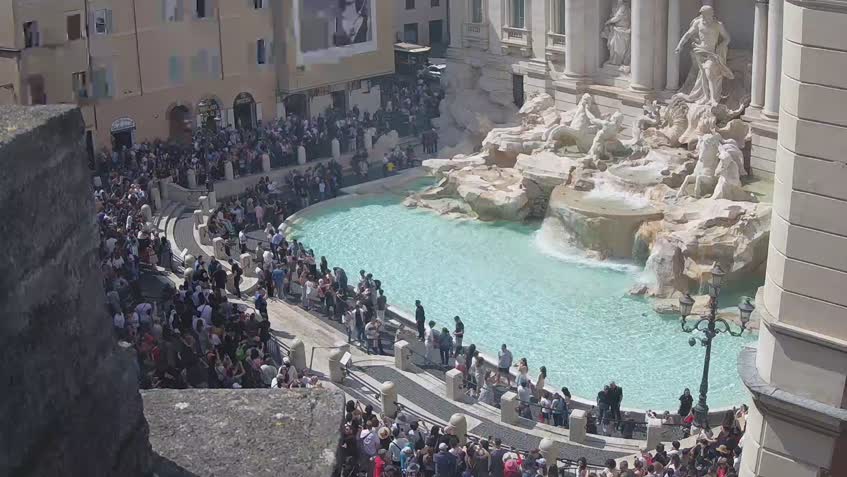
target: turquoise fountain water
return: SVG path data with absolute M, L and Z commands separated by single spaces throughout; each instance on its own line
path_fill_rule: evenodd
M 686 386 L 696 395 L 702 371 L 704 348 L 690 348 L 676 318 L 657 316 L 646 300 L 627 295 L 641 270 L 633 265 L 596 262 L 558 245 L 539 225 L 495 224 L 445 218 L 432 213 L 403 207 L 400 196 L 387 195 L 357 199 L 309 213 L 294 228 L 294 235 L 314 249 L 317 256 L 325 255 L 332 266 L 341 265 L 353 281 L 362 268 L 381 280 L 390 304 L 412 312 L 417 298 L 425 305 L 427 318 L 449 328 L 455 315 L 461 316 L 466 325 L 466 344 L 473 343 L 492 356 L 503 342 L 509 345 L 516 358 L 527 357 L 533 377 L 542 364 L 548 368 L 548 382 L 557 387 L 566 386 L 576 395 L 593 400 L 603 385 L 614 379 L 624 390 L 624 407 L 676 411 L 679 395 Z M 718 337 L 713 346 L 709 399 L 711 408 L 736 405 L 746 399 L 734 365 L 739 350 L 756 339 L 747 333 L 744 338 Z M 738 302 L 728 296 L 723 302 L 728 306 Z

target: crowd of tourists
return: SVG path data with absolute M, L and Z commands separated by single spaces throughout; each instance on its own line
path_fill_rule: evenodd
M 303 118 L 292 114 L 275 121 L 261 122 L 254 128 L 221 127 L 217 129 L 197 128 L 192 132 L 191 140 L 184 142 L 158 140 L 141 142 L 127 149 L 115 148 L 111 151 L 104 149 L 97 153 L 94 168 L 98 175 L 105 176 L 114 171 L 127 176 L 128 172 L 148 174 L 152 178 L 172 177 L 174 181 L 185 187 L 189 186 L 188 171 L 194 170 L 196 184 L 202 185 L 226 178 L 225 163 L 230 161 L 235 177 L 262 172 L 263 161 L 268 161 L 273 168 L 297 164 L 298 150 L 302 145 L 309 161 L 332 156 L 332 140 L 338 139 L 341 153 L 365 154 L 366 130 L 374 130 L 373 141 L 392 130 L 397 130 L 402 135 L 425 136 L 428 150 L 433 150 L 431 143 L 436 142 L 430 119 L 437 116 L 441 93 L 433 90 L 426 84 L 413 85 L 400 81 L 390 83 L 383 96 L 383 106 L 372 113 L 360 110 L 357 106 L 344 110 L 331 107 L 324 112 L 309 118 Z
M 734 477 L 738 475 L 741 452 L 740 442 L 746 425 L 746 407 L 726 414 L 717 434 L 704 431 L 693 446 L 682 447 L 680 441 L 673 441 L 669 449 L 659 443 L 655 449 L 645 450 L 633 459 L 619 462 L 609 458 L 603 465 L 589 465 L 584 457 L 560 466 L 558 462 L 547 462 L 538 448 L 523 452 L 504 446 L 500 438 L 491 437 L 476 439 L 466 435 L 459 435 L 453 425 L 429 425 L 408 415 L 402 410 L 394 416 L 376 413 L 373 407 L 352 400 L 347 402 L 345 420 L 342 427 L 339 454 L 339 464 L 334 475 L 342 477 L 362 476 L 387 477 L 558 477 L 565 474 L 580 477 Z

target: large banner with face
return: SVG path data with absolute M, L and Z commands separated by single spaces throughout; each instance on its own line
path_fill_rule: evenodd
M 376 28 L 374 0 L 295 0 L 297 33 L 299 41 L 298 64 L 331 63 L 358 54 L 376 51 Z

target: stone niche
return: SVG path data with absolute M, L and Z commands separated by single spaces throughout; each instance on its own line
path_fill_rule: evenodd
M 148 476 L 152 460 L 133 352 L 115 345 L 106 308 L 98 257 L 99 238 L 94 219 L 94 202 L 83 138 L 84 122 L 79 110 L 71 106 L 7 107 L 0 107 L 0 231 L 5 246 L 0 247 L 0 312 L 3 316 L 0 327 L 0 382 L 4 384 L 0 405 L 0 475 L 12 477 L 107 476 Z

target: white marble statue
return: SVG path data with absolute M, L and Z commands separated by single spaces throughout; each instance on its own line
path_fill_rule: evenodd
M 605 23 L 600 36 L 606 40 L 610 55 L 609 59 L 606 64 L 615 66 L 619 66 L 621 71 L 629 72 L 631 53 L 631 10 L 629 4 L 629 0 L 618 0 L 612 15 Z
M 612 159 L 615 152 L 623 151 L 624 147 L 617 137 L 623 128 L 623 116 L 620 112 L 616 112 L 607 120 L 595 118 L 591 121 L 598 129 L 591 146 L 588 155 L 600 160 Z
M 687 101 L 703 104 L 718 104 L 722 99 L 722 84 L 724 79 L 733 79 L 734 75 L 726 63 L 728 49 L 731 37 L 723 24 L 714 17 L 713 7 L 707 5 L 700 8 L 700 15 L 692 21 L 690 27 L 683 36 L 676 48 L 676 52 L 680 53 L 683 47 L 690 41 L 692 62 L 697 68 L 697 77 L 693 88 L 687 97 Z
M 568 137 L 575 142 L 580 152 L 584 153 L 589 151 L 598 127 L 594 121 L 602 117 L 600 112 L 591 95 L 586 93 L 580 99 L 575 109 L 562 113 L 560 123 L 547 130 L 542 137 L 545 142 L 544 149 L 553 150 L 562 139 Z
M 692 196 L 695 198 L 701 198 L 710 195 L 713 191 L 717 182 L 716 173 L 719 163 L 719 158 L 721 142 L 720 136 L 713 134 L 706 134 L 701 137 L 698 146 L 698 161 L 692 174 L 688 175 L 684 180 L 677 194 L 677 198 L 688 196 Z
M 661 109 L 656 100 L 655 100 L 645 102 L 642 115 L 637 118 L 632 127 L 632 140 L 631 142 L 633 145 L 641 143 L 642 133 L 649 128 L 654 128 L 660 126 L 661 116 Z

